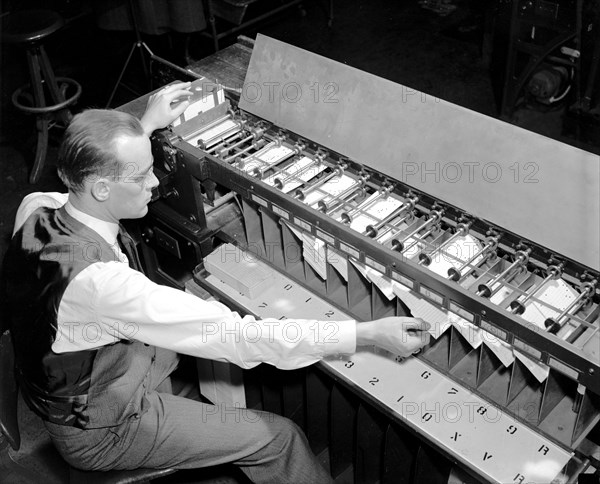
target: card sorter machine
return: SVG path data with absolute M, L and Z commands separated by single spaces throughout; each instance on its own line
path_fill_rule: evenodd
M 479 482 L 516 483 L 577 482 L 578 476 L 597 473 L 600 411 L 600 303 L 598 263 L 598 161 L 590 154 L 469 111 L 400 86 L 260 35 L 255 45 L 241 97 L 228 95 L 228 87 L 198 79 L 193 85 L 192 105 L 171 127 L 153 135 L 154 167 L 161 184 L 141 229 L 143 255 L 148 272 L 155 280 L 219 299 L 239 311 L 265 317 L 305 317 L 366 320 L 394 315 L 415 315 L 431 322 L 432 341 L 417 357 L 404 359 L 373 348 L 362 349 L 354 356 L 329 359 L 311 368 L 284 372 L 262 365 L 255 370 L 220 369 L 213 374 L 238 391 L 236 403 L 277 412 L 294 419 L 306 432 L 314 451 L 324 456 L 337 482 Z M 473 151 L 488 172 L 483 178 L 451 175 L 430 167 L 423 177 L 414 174 L 430 160 L 467 164 Z M 519 165 L 525 171 L 537 166 L 536 184 L 516 183 L 515 160 L 540 163 Z M 266 279 L 269 283 L 254 291 L 250 286 Z

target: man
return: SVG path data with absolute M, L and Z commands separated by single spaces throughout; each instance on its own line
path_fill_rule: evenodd
M 389 318 L 357 324 L 353 321 L 338 322 L 334 341 L 319 341 L 315 335 L 331 333 L 314 327 L 332 323 L 296 320 L 303 337 L 292 343 L 283 336 L 286 322 L 242 318 L 218 302 L 207 302 L 172 288 L 157 285 L 129 266 L 119 220 L 144 217 L 157 180 L 152 171 L 153 163 L 149 135 L 181 114 L 189 103 L 172 103 L 190 95 L 189 82 L 171 85 L 151 97 L 142 121 L 118 111 L 88 110 L 74 117 L 59 151 L 58 170 L 69 194 L 33 194 L 25 198 L 16 216 L 15 232 L 5 259 L 5 276 L 11 328 L 16 351 L 17 373 L 26 403 L 42 418 L 58 451 L 74 467 L 97 470 L 170 467 L 194 468 L 231 462 L 256 483 L 327 483 L 332 479 L 318 464 L 301 431 L 289 420 L 263 412 L 213 406 L 171 395 L 168 376 L 177 365 L 177 353 L 229 361 L 246 368 L 265 362 L 285 369 L 306 366 L 330 354 L 355 352 L 356 345 L 376 345 L 407 357 L 428 342 L 428 324 L 411 318 Z M 263 329 L 260 340 L 244 341 L 246 324 Z

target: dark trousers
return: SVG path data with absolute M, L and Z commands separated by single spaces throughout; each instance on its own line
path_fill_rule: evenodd
M 100 429 L 86 430 L 46 423 L 51 439 L 63 457 L 74 467 L 89 470 L 129 469 L 142 468 L 196 468 L 229 463 L 236 464 L 254 483 L 293 484 L 310 484 L 331 483 L 331 477 L 320 465 L 311 451 L 303 432 L 290 420 L 270 413 L 220 405 L 209 405 L 163 392 L 168 386 L 168 376 L 177 363 L 174 358 L 172 362 L 158 361 L 148 378 L 146 397 L 150 404 L 149 411 L 138 417 L 132 417 L 119 426 Z

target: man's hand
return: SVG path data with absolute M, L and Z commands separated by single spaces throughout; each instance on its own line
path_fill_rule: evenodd
M 145 113 L 140 120 L 146 134 L 150 136 L 154 130 L 166 127 L 168 125 L 185 111 L 189 105 L 188 99 L 193 94 L 189 89 L 191 82 L 182 82 L 169 85 L 151 95 L 148 101 Z
M 430 337 L 428 331 L 430 324 L 418 318 L 406 317 L 388 317 L 372 321 L 361 323 L 357 323 L 357 346 L 374 345 L 389 351 L 397 355 L 404 357 L 409 356 L 428 344 Z

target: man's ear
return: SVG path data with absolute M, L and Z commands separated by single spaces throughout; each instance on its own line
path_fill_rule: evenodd
M 109 199 L 110 193 L 110 185 L 108 179 L 103 177 L 100 177 L 92 183 L 91 188 L 91 193 L 94 198 L 98 201 L 103 202 Z

